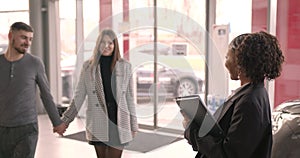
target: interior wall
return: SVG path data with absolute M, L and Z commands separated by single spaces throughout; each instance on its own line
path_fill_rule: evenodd
M 275 106 L 285 101 L 293 99 L 299 99 L 300 97 L 300 52 L 300 43 L 299 45 L 300 37 L 300 7 L 299 9 L 300 4 L 300 0 L 279 0 L 277 6 L 277 30 L 276 34 L 278 38 L 285 56 L 285 61 L 282 72 L 281 76 L 276 80 L 275 85 Z

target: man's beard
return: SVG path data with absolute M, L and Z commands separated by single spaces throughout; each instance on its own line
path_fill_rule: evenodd
M 25 54 L 26 53 L 26 49 L 24 50 L 23 50 L 19 48 L 14 46 L 15 41 L 13 39 L 12 43 L 12 47 L 20 54 Z M 20 45 L 22 46 L 25 44 Z

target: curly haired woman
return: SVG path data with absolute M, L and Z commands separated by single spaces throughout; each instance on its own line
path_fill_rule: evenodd
M 199 151 L 195 158 L 271 158 L 272 136 L 271 113 L 268 93 L 264 86 L 264 81 L 274 79 L 280 76 L 282 63 L 284 62 L 284 57 L 279 45 L 279 43 L 275 36 L 265 32 L 258 32 L 256 33 L 242 34 L 233 39 L 229 46 L 225 65 L 229 72 L 232 80 L 241 80 L 241 86 L 230 95 L 222 107 L 218 109 L 215 115 L 219 124 L 225 132 L 224 136 L 218 137 L 209 133 L 204 136 L 199 136 L 198 133 L 200 127 L 186 118 L 183 122 L 186 128 L 185 133 L 185 137 L 192 146 L 194 150 Z

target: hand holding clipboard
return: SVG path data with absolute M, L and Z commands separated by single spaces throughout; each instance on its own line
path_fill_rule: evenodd
M 193 95 L 189 96 L 179 97 L 176 98 L 176 102 L 180 109 L 182 116 L 183 114 L 184 119 L 183 126 L 186 128 L 191 121 L 195 121 L 200 128 L 199 131 L 199 137 L 204 136 L 209 133 L 210 134 L 216 136 L 223 136 L 224 134 L 223 130 L 222 129 L 219 125 L 214 117 L 207 108 L 206 106 L 198 95 Z

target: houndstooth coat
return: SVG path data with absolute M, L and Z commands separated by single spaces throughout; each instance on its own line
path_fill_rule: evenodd
M 109 137 L 108 130 L 108 116 L 102 82 L 99 65 L 92 68 L 89 64 L 87 60 L 83 65 L 73 99 L 69 107 L 63 115 L 62 120 L 67 123 L 73 121 L 86 98 L 87 98 L 86 123 L 86 136 L 87 140 L 92 141 L 108 141 Z M 119 132 L 119 136 L 121 143 L 125 143 L 130 141 L 133 139 L 132 132 L 138 131 L 138 127 L 134 102 L 133 97 L 133 85 L 131 69 L 131 64 L 127 61 L 121 58 L 115 65 L 114 73 L 112 73 L 116 75 L 116 90 L 115 99 L 118 105 L 117 120 L 118 128 Z

